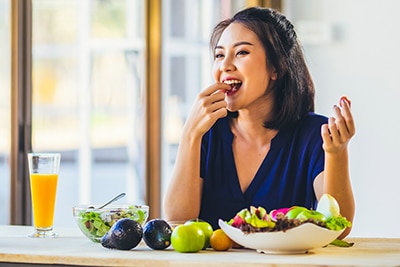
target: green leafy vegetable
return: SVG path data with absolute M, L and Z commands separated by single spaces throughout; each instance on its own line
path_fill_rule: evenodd
M 344 229 L 347 227 L 351 227 L 351 222 L 346 219 L 346 218 L 342 216 L 338 216 L 336 217 L 332 217 L 326 220 L 326 226 L 328 229 L 336 231 Z
M 340 247 L 352 247 L 354 244 L 354 242 L 348 242 L 343 240 L 337 239 L 336 239 L 329 244 Z
M 79 215 L 79 220 L 78 224 L 82 231 L 86 233 L 88 237 L 90 237 L 92 241 L 99 242 L 99 239 L 106 234 L 114 223 L 120 219 L 125 218 L 131 219 L 138 222 L 138 223 L 143 224 L 147 217 L 147 213 L 143 210 L 136 206 L 130 206 L 127 210 L 123 209 L 107 210 L 90 210 L 82 211 Z

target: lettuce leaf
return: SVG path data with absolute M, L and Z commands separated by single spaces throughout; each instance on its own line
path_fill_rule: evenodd
M 332 217 L 327 219 L 326 222 L 326 227 L 331 230 L 337 231 L 345 229 L 347 227 L 351 227 L 351 222 L 346 219 L 346 218 L 342 216 L 338 216 L 336 217 Z

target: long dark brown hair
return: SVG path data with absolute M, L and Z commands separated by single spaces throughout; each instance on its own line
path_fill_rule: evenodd
M 306 114 L 314 111 L 314 97 L 315 93 L 314 86 L 312 79 L 305 61 L 304 55 L 297 38 L 294 27 L 291 23 L 284 15 L 273 9 L 257 7 L 251 7 L 238 12 L 231 18 L 222 21 L 216 25 L 210 39 L 210 47 L 213 52 L 224 30 L 232 23 L 239 23 L 255 33 L 263 45 L 266 53 L 266 61 L 269 69 L 275 69 L 277 73 L 277 79 L 274 86 L 271 88 L 274 99 L 273 115 L 271 119 L 264 121 L 265 128 L 279 129 L 293 125 L 297 122 Z

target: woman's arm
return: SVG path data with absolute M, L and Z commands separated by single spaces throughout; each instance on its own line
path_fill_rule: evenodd
M 165 196 L 163 205 L 165 215 L 167 220 L 181 221 L 199 217 L 202 189 L 202 179 L 200 176 L 200 165 L 201 145 L 202 137 L 214 124 L 218 119 L 227 116 L 225 97 L 225 90 L 229 90 L 231 86 L 221 83 L 216 83 L 206 89 L 198 95 L 185 124 L 176 159 L 170 183 Z
M 314 184 L 316 195 L 318 199 L 325 193 L 329 193 L 338 201 L 342 215 L 350 221 L 353 221 L 355 210 L 354 198 L 351 184 L 349 170 L 348 144 L 350 140 L 355 133 L 355 126 L 350 107 L 350 101 L 345 98 L 341 99 L 340 107 L 334 105 L 335 118 L 333 117 L 329 118 L 328 123 L 321 127 L 321 133 L 323 141 L 323 148 L 325 152 L 325 162 L 324 171 L 319 175 L 317 177 Z M 351 229 L 349 228 L 340 236 L 342 238 L 349 234 Z

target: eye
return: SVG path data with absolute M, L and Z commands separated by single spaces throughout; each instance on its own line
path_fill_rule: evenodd
M 214 55 L 214 59 L 219 59 L 224 57 L 225 56 L 221 53 L 217 53 Z
M 245 55 L 249 54 L 249 52 L 244 50 L 241 50 L 236 53 L 238 55 Z

